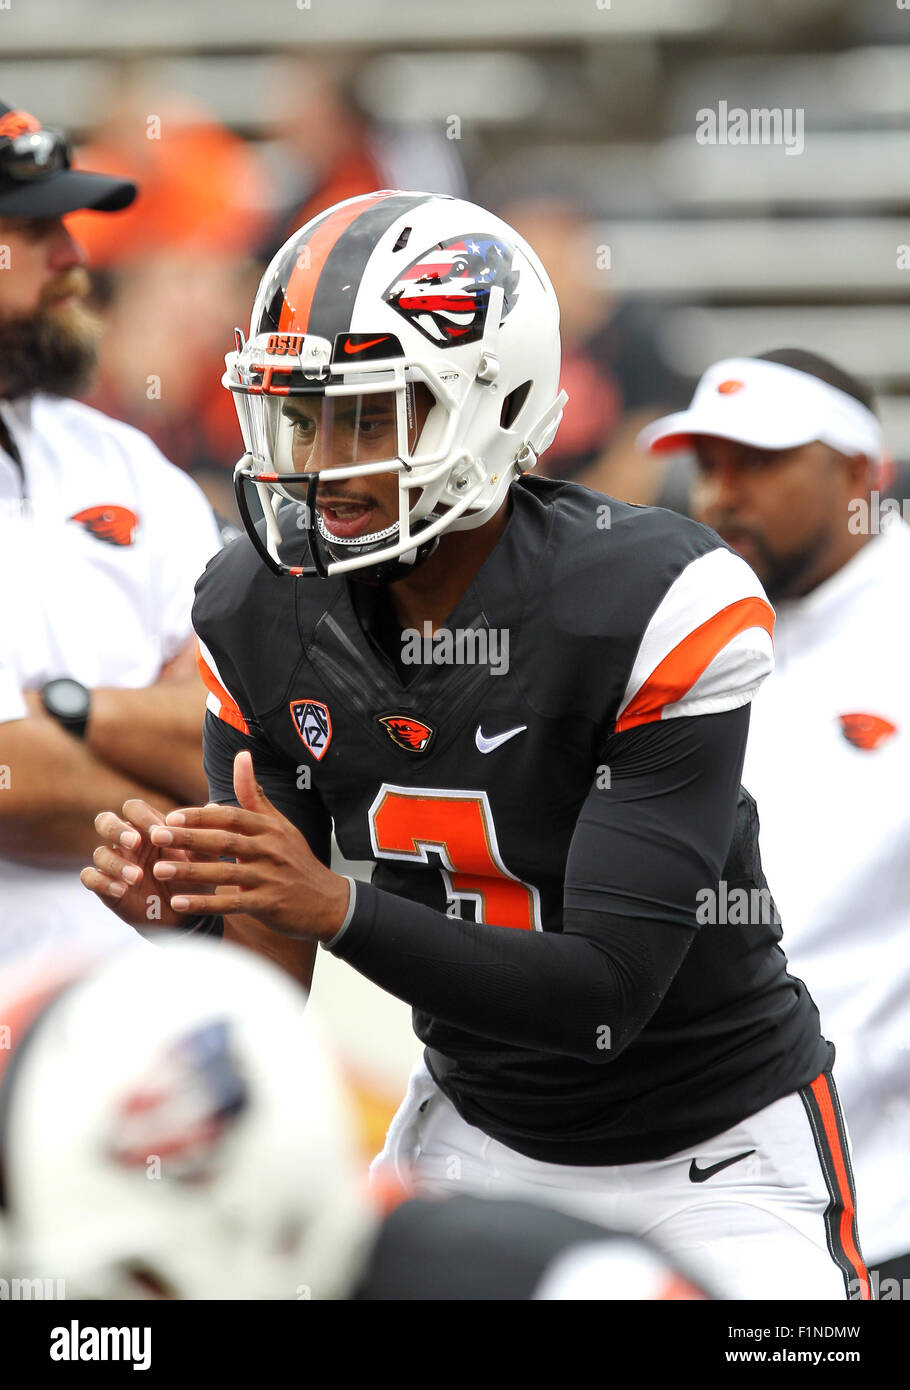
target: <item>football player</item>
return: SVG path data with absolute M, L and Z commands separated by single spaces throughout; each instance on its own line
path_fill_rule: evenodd
M 633 507 L 570 484 L 529 477 L 560 422 L 558 303 L 537 256 L 508 225 L 472 204 L 431 194 L 383 191 L 342 203 L 300 229 L 269 265 L 255 301 L 248 342 L 239 334 L 223 381 L 235 393 L 246 450 L 235 476 L 249 537 L 233 543 L 198 582 L 194 619 L 209 696 L 203 743 L 213 805 L 163 815 L 142 801 L 98 816 L 101 844 L 82 880 L 126 920 L 144 926 L 150 900 L 160 902 L 160 921 L 225 931 L 308 979 L 317 943 L 411 1005 L 425 1053 L 389 1135 L 382 1167 L 414 1164 L 421 1189 L 531 1195 L 636 1234 L 656 1228 L 679 1258 L 708 1258 L 715 1283 L 735 1297 L 837 1298 L 869 1292 L 857 1236 L 848 1147 L 831 1073 L 833 1054 L 805 985 L 788 975 L 777 914 L 760 866 L 755 804 L 739 785 L 752 697 L 771 667 L 772 611 L 752 570 L 711 530 L 665 510 Z M 369 885 L 329 870 L 332 827 L 345 857 L 376 861 Z
M 706 1295 L 652 1247 L 549 1208 L 464 1196 L 454 1202 L 411 1199 L 405 1188 L 369 1193 L 359 1169 L 346 1097 L 323 1043 L 303 1014 L 304 996 L 284 972 L 233 946 L 177 938 L 158 951 L 121 953 L 100 963 L 73 961 L 50 978 L 46 969 L 4 984 L 0 1018 L 12 1045 L 0 1051 L 0 1273 L 5 1291 L 53 1275 L 52 1296 L 74 1299 L 570 1299 L 585 1298 L 696 1299 Z

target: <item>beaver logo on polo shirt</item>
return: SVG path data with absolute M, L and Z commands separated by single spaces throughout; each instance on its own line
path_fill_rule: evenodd
M 139 520 L 135 512 L 126 507 L 109 504 L 84 509 L 72 516 L 68 520 L 80 523 L 94 538 L 109 544 L 124 547 L 133 545 Z
M 839 716 L 841 731 L 845 739 L 855 747 L 864 751 L 870 751 L 876 749 L 897 732 L 897 726 L 880 716 L 864 713 L 850 713 Z
M 314 700 L 295 700 L 289 704 L 296 731 L 314 758 L 321 761 L 332 739 L 332 727 L 330 714 L 327 706 L 322 702 Z

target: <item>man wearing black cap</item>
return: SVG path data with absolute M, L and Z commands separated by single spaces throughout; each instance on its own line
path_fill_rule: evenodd
M 44 129 L 32 115 L 0 105 L 0 224 L 10 275 L 5 276 L 0 296 L 0 380 L 4 399 L 13 399 L 30 393 L 38 382 L 43 390 L 63 395 L 73 394 L 86 386 L 94 365 L 97 323 L 81 306 L 90 286 L 80 250 L 63 226 L 62 215 L 83 208 L 114 212 L 128 206 L 136 198 L 136 185 L 103 175 L 72 170 L 68 143 L 60 132 Z M 6 449 L 5 427 L 0 424 L 0 442 Z
M 62 219 L 79 208 L 112 213 L 130 205 L 138 191 L 132 182 L 73 169 L 67 139 L 26 112 L 0 102 L 0 592 L 0 897 L 0 962 L 76 939 L 97 944 L 136 938 L 82 891 L 76 871 L 95 842 L 93 818 L 102 791 L 120 801 L 153 788 L 174 806 L 205 790 L 199 741 L 205 694 L 192 660 L 190 613 L 194 580 L 220 543 L 209 505 L 191 480 L 168 463 L 146 436 L 71 399 L 88 386 L 95 364 L 99 324 L 83 305 L 90 287 L 83 254 Z

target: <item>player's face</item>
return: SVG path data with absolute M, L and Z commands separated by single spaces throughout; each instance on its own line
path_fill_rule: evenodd
M 335 397 L 324 403 L 321 398 L 289 397 L 281 412 L 292 428 L 291 453 L 294 470 L 302 474 L 397 458 L 399 452 L 395 393 L 365 393 L 353 398 Z M 399 521 L 398 472 L 379 473 L 341 480 L 320 480 L 315 504 L 328 531 L 346 539 L 379 531 Z M 413 452 L 434 400 L 430 391 L 420 383 L 412 387 L 408 413 L 408 449 Z
M 693 515 L 714 529 L 753 567 L 771 599 L 806 594 L 823 576 L 827 558 L 847 534 L 848 501 L 857 494 L 853 462 L 819 442 L 784 450 L 766 450 L 711 436 L 695 436 L 693 442 L 698 467 L 693 492 Z

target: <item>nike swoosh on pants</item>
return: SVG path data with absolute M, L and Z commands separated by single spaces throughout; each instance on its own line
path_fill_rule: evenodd
M 689 1172 L 690 1182 L 702 1183 L 722 1170 L 734 1164 L 751 1155 L 756 1150 L 752 1149 L 744 1152 L 705 1168 L 699 1168 L 695 1159 L 691 1161 Z

